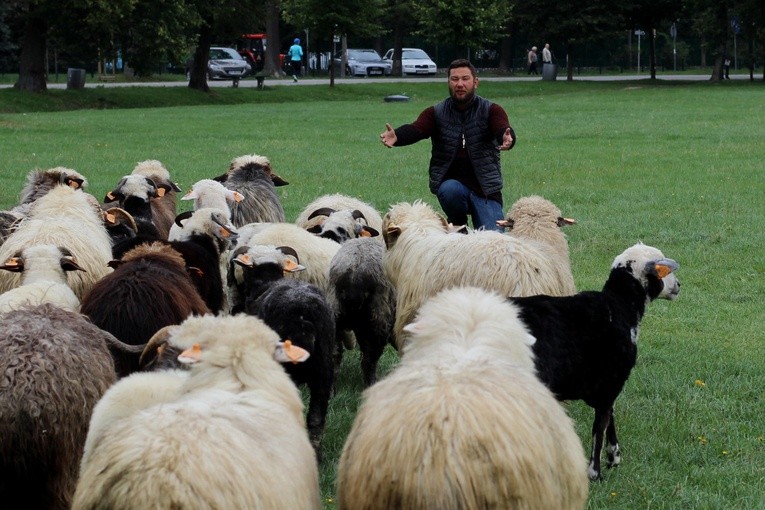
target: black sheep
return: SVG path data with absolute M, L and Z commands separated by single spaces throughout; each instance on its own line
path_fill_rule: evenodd
M 613 411 L 614 402 L 622 390 L 636 361 L 639 326 L 647 304 L 657 298 L 674 299 L 679 293 L 680 285 L 672 272 L 679 267 L 675 261 L 664 257 L 658 249 L 638 243 L 615 258 L 608 280 L 601 291 L 585 291 L 572 296 L 555 297 L 544 295 L 508 298 L 519 307 L 519 316 L 536 338 L 533 348 L 538 376 L 559 400 L 582 400 L 596 411 L 592 429 L 593 443 L 588 474 L 592 480 L 601 478 L 600 460 L 605 433 L 607 441 L 607 467 L 614 467 L 620 463 L 621 454 L 617 439 Z
M 296 385 L 306 384 L 310 392 L 307 420 L 309 437 L 319 459 L 321 459 L 321 443 L 329 401 L 335 382 L 334 350 L 335 346 L 335 318 L 325 296 L 318 287 L 303 281 L 283 277 L 284 271 L 296 271 L 304 268 L 290 259 L 286 254 L 298 257 L 294 250 L 284 247 L 278 249 L 271 246 L 253 246 L 245 253 L 240 253 L 232 260 L 244 268 L 244 312 L 257 316 L 278 333 L 283 340 L 288 339 L 311 354 L 308 360 L 300 364 L 282 364 Z

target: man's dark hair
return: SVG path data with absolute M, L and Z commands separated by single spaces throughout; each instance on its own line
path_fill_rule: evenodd
M 467 59 L 457 59 L 452 61 L 449 66 L 447 72 L 447 76 L 449 76 L 452 69 L 457 68 L 461 68 L 465 67 L 469 68 L 473 77 L 476 77 L 477 71 L 473 64 Z

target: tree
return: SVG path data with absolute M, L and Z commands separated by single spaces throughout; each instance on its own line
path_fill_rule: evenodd
M 454 44 L 458 49 L 458 56 L 467 57 L 468 48 L 495 42 L 500 39 L 505 31 L 505 24 L 508 17 L 508 4 L 494 0 L 475 0 L 469 3 L 462 0 L 422 0 L 414 4 L 416 16 L 419 21 L 420 27 L 418 33 L 433 43 L 442 44 Z
M 681 0 L 635 0 L 624 3 L 625 16 L 628 22 L 630 22 L 633 28 L 642 28 L 649 37 L 649 63 L 651 79 L 656 79 L 656 64 L 655 35 L 657 30 L 662 22 L 668 21 L 676 19 L 682 7 Z
M 380 34 L 384 30 L 378 20 L 383 16 L 383 0 L 336 0 L 329 9 L 325 0 L 282 0 L 283 16 L 286 21 L 297 27 L 307 28 L 319 38 L 330 42 L 335 35 L 344 35 L 348 37 L 372 37 Z M 330 61 L 330 86 L 334 86 L 334 66 Z
M 731 32 L 730 24 L 731 10 L 734 0 L 686 0 L 685 5 L 687 16 L 693 19 L 693 29 L 710 41 L 714 58 L 714 64 L 710 81 L 717 81 L 721 79 L 723 59 L 729 53 L 728 46 L 728 37 Z

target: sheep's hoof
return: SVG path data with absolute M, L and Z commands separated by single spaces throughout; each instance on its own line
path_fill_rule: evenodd
M 620 464 L 621 460 L 621 453 L 618 444 L 614 446 L 607 446 L 607 467 L 612 468 L 616 467 Z
M 588 476 L 591 481 L 598 481 L 602 480 L 602 478 L 599 469 L 595 469 L 595 468 L 592 461 L 588 467 Z

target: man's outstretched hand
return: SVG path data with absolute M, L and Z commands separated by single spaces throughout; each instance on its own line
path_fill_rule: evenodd
M 386 130 L 380 134 L 380 140 L 385 146 L 390 148 L 394 146 L 397 140 L 397 137 L 395 132 L 389 123 L 386 123 Z
M 500 150 L 508 150 L 512 147 L 513 139 L 511 128 L 507 128 L 503 135 L 503 143 L 497 148 Z

